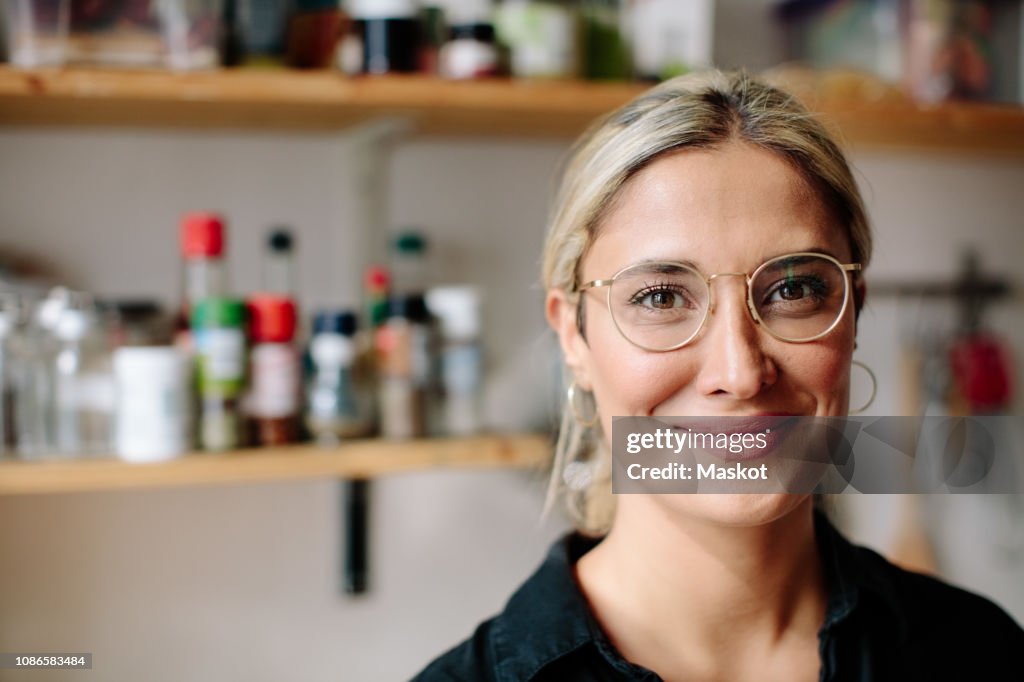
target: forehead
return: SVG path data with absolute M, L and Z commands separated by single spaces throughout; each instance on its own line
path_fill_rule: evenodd
M 790 164 L 772 152 L 742 143 L 732 143 L 712 150 L 685 149 L 662 156 L 631 178 L 624 186 L 599 226 L 598 235 L 581 265 L 585 279 L 605 277 L 626 266 L 644 260 L 686 260 L 694 263 L 705 272 L 749 271 L 770 257 L 796 251 L 824 250 L 846 263 L 850 251 L 844 232 L 834 222 L 820 197 Z

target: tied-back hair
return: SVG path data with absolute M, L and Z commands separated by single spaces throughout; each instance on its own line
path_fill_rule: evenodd
M 872 237 L 863 201 L 844 154 L 815 115 L 809 112 L 792 94 L 741 72 L 710 71 L 689 74 L 665 81 L 595 122 L 571 149 L 551 214 L 542 263 L 542 282 L 545 290 L 560 289 L 578 304 L 579 266 L 598 234 L 602 222 L 628 180 L 659 157 L 674 150 L 691 149 L 711 150 L 734 141 L 771 151 L 789 163 L 813 189 L 836 223 L 848 236 L 853 261 L 867 267 L 872 251 Z M 593 426 L 581 425 L 568 405 L 564 404 L 545 509 L 546 513 L 564 493 L 568 512 L 578 531 L 592 535 L 606 534 L 614 517 L 615 505 L 611 490 L 611 452 L 599 422 Z M 566 385 L 573 380 L 565 368 Z M 854 297 L 858 313 L 860 300 Z

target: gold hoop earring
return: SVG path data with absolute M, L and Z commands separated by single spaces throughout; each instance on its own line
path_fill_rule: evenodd
M 576 405 L 577 385 L 574 379 L 567 390 L 567 400 L 570 410 L 578 424 L 585 428 L 589 428 L 597 423 L 599 416 L 595 405 L 594 413 L 592 417 L 586 420 L 581 417 Z
M 867 372 L 872 384 L 870 396 L 864 405 L 854 410 L 849 410 L 849 414 L 854 415 L 862 413 L 868 409 L 874 402 L 877 392 L 878 381 L 875 374 L 866 364 L 856 360 L 851 360 L 851 366 L 858 366 Z

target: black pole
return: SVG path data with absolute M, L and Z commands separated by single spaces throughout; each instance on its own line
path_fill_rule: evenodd
M 354 595 L 366 593 L 368 581 L 368 536 L 370 481 L 365 479 L 351 479 L 342 481 L 342 514 L 345 531 L 343 555 L 344 572 L 343 577 L 343 588 L 346 593 Z

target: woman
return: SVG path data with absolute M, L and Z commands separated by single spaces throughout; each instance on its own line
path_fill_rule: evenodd
M 544 258 L 547 319 L 557 333 L 571 380 L 552 487 L 564 486 L 579 530 L 555 545 L 543 565 L 511 599 L 504 611 L 422 672 L 417 680 L 768 680 L 1021 679 L 1024 631 L 991 602 L 931 579 L 900 570 L 876 554 L 848 544 L 814 508 L 811 496 L 794 494 L 610 495 L 608 446 L 613 416 L 847 415 L 858 312 L 866 294 L 860 271 L 871 259 L 871 237 L 864 207 L 848 165 L 821 125 L 789 95 L 744 75 L 713 72 L 681 77 L 659 85 L 594 126 L 574 150 L 554 212 Z M 813 266 L 819 282 L 771 275 Z

